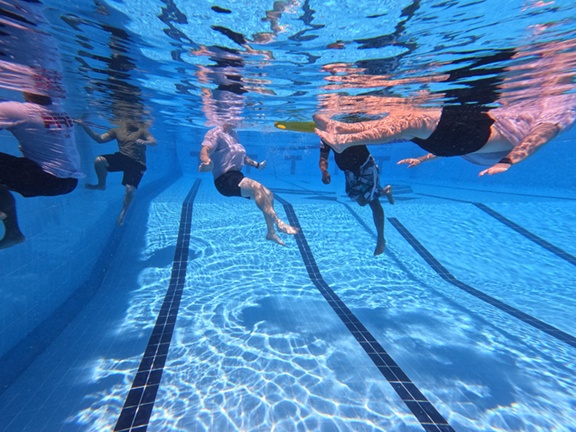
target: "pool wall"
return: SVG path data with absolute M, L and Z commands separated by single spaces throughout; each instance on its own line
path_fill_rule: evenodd
M 93 191 L 85 189 L 84 184 L 95 180 L 92 162 L 97 155 L 117 151 L 116 142 L 100 145 L 94 143 L 81 131 L 77 129 L 76 136 L 82 159 L 83 170 L 88 175 L 71 194 L 62 196 L 25 199 L 15 193 L 20 227 L 27 237 L 25 243 L 0 251 L 0 321 L 0 359 L 4 356 L 36 328 L 40 326 L 67 300 L 83 286 L 97 278 L 105 277 L 105 269 L 95 268 L 97 261 L 114 236 L 122 236 L 122 228 L 116 229 L 116 220 L 123 204 L 124 188 L 121 184 L 121 174 L 115 173 L 109 174 L 107 191 Z M 174 136 L 160 137 L 161 131 L 152 131 L 159 139 L 159 146 L 148 151 L 148 169 L 137 194 L 134 206 L 138 203 L 141 207 L 154 194 L 157 186 L 181 176 Z M 3 134 L 5 151 L 17 155 L 17 145 L 10 134 Z

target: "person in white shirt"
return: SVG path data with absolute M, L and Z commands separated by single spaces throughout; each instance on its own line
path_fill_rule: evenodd
M 236 196 L 253 199 L 258 207 L 263 213 L 267 227 L 266 239 L 273 241 L 281 245 L 286 245 L 277 235 L 274 226 L 282 233 L 294 235 L 298 233 L 299 229 L 286 224 L 277 215 L 273 206 L 274 197 L 272 192 L 260 183 L 245 176 L 241 171 L 245 164 L 261 169 L 265 168 L 266 162 L 257 162 L 246 156 L 245 148 L 240 144 L 238 135 L 234 128 L 233 122 L 229 121 L 208 131 L 205 136 L 200 154 L 200 160 L 199 171 L 203 172 L 212 171 L 216 188 L 224 196 Z
M 19 149 L 24 157 L 19 157 L 0 152 L 0 216 L 5 228 L 4 236 L 0 242 L 0 249 L 11 247 L 26 240 L 18 225 L 15 199 L 11 192 L 16 192 L 25 197 L 64 195 L 72 192 L 76 187 L 79 179 L 84 177 L 80 167 L 80 158 L 75 142 L 72 119 L 47 96 L 25 92 L 24 97 L 25 102 L 10 101 L 0 103 L 0 129 L 8 129 L 19 142 Z

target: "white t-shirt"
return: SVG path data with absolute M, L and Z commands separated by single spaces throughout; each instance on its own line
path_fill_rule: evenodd
M 233 130 L 229 132 L 224 131 L 221 127 L 217 127 L 207 132 L 202 143 L 202 147 L 207 147 L 210 153 L 210 157 L 214 165 L 212 172 L 215 179 L 224 173 L 232 169 L 241 170 L 244 165 L 245 156 L 246 156 L 245 148 L 240 144 L 237 132 Z
M 60 110 L 55 105 L 45 106 L 31 103 L 11 102 L 2 102 L 0 106 L 0 129 L 7 129 L 14 135 L 19 142 L 19 148 L 23 156 L 35 162 L 46 172 L 60 178 L 82 178 L 86 176 L 81 172 L 80 157 L 76 146 L 72 120 L 65 112 Z

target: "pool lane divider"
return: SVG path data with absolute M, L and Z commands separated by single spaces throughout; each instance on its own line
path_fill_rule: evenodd
M 160 384 L 175 326 L 181 298 L 185 283 L 191 233 L 193 204 L 201 181 L 197 179 L 183 202 L 180 219 L 178 235 L 169 285 L 153 329 L 130 390 L 127 396 L 121 412 L 114 429 L 117 432 L 143 432 L 147 430 L 150 418 Z
M 426 432 L 455 432 L 445 419 L 420 391 L 387 352 L 324 280 L 316 263 L 301 226 L 292 206 L 287 201 L 276 195 L 275 199 L 282 204 L 287 215 L 290 225 L 298 227 L 301 231 L 294 236 L 300 252 L 310 278 L 313 283 L 364 350 L 382 374 L 423 427 Z
M 388 218 L 389 221 L 396 229 L 414 249 L 430 266 L 442 279 L 485 302 L 505 312 L 531 326 L 536 328 L 561 341 L 576 348 L 576 337 L 569 334 L 536 318 L 529 315 L 501 301 L 482 292 L 459 280 L 448 271 L 407 229 L 397 218 Z

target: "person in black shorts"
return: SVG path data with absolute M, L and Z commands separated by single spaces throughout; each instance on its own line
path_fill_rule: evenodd
M 384 188 L 380 187 L 380 176 L 379 169 L 366 146 L 353 146 L 340 153 L 334 152 L 335 163 L 346 175 L 346 192 L 348 196 L 362 206 L 369 205 L 372 211 L 374 223 L 377 231 L 377 244 L 374 252 L 375 256 L 384 253 L 386 243 L 384 235 L 384 211 L 378 197 L 385 195 L 390 203 L 394 204 L 391 185 Z M 321 141 L 319 166 L 322 173 L 322 183 L 327 184 L 331 183 L 331 177 L 328 171 L 328 159 L 331 147 L 323 141 Z
M 102 134 L 95 133 L 82 119 L 76 121 L 93 140 L 99 143 L 105 143 L 117 139 L 119 151 L 113 154 L 100 155 L 93 161 L 98 180 L 98 184 L 87 184 L 86 187 L 90 189 L 105 190 L 107 174 L 109 172 L 124 172 L 122 183 L 125 187 L 125 194 L 123 207 L 117 221 L 117 225 L 123 225 L 128 207 L 133 201 L 135 192 L 146 170 L 146 152 L 147 146 L 153 146 L 157 145 L 155 138 L 150 134 L 145 124 L 132 119 L 122 119 L 118 127 L 113 128 Z
M 16 201 L 11 191 L 16 192 L 25 197 L 52 196 L 67 194 L 74 190 L 80 178 L 85 177 L 80 168 L 80 158 L 76 146 L 73 131 L 73 124 L 71 118 L 57 106 L 53 104 L 49 96 L 24 92 L 24 102 L 13 101 L 0 103 L 0 129 L 6 129 L 12 133 L 17 140 L 23 157 L 0 153 L 0 218 L 4 226 L 4 234 L 0 242 L 0 249 L 9 248 L 26 240 L 19 226 L 16 209 Z
M 261 170 L 266 167 L 266 161 L 257 162 L 246 156 L 246 150 L 239 141 L 234 122 L 229 121 L 208 131 L 205 135 L 199 157 L 200 163 L 198 168 L 200 172 L 212 172 L 215 186 L 219 193 L 228 197 L 240 197 L 252 199 L 263 214 L 267 228 L 266 239 L 284 246 L 285 245 L 276 232 L 275 227 L 280 232 L 285 234 L 294 235 L 299 232 L 299 228 L 293 227 L 283 222 L 274 210 L 274 196 L 272 192 L 258 181 L 245 177 L 241 170 L 245 164 Z

